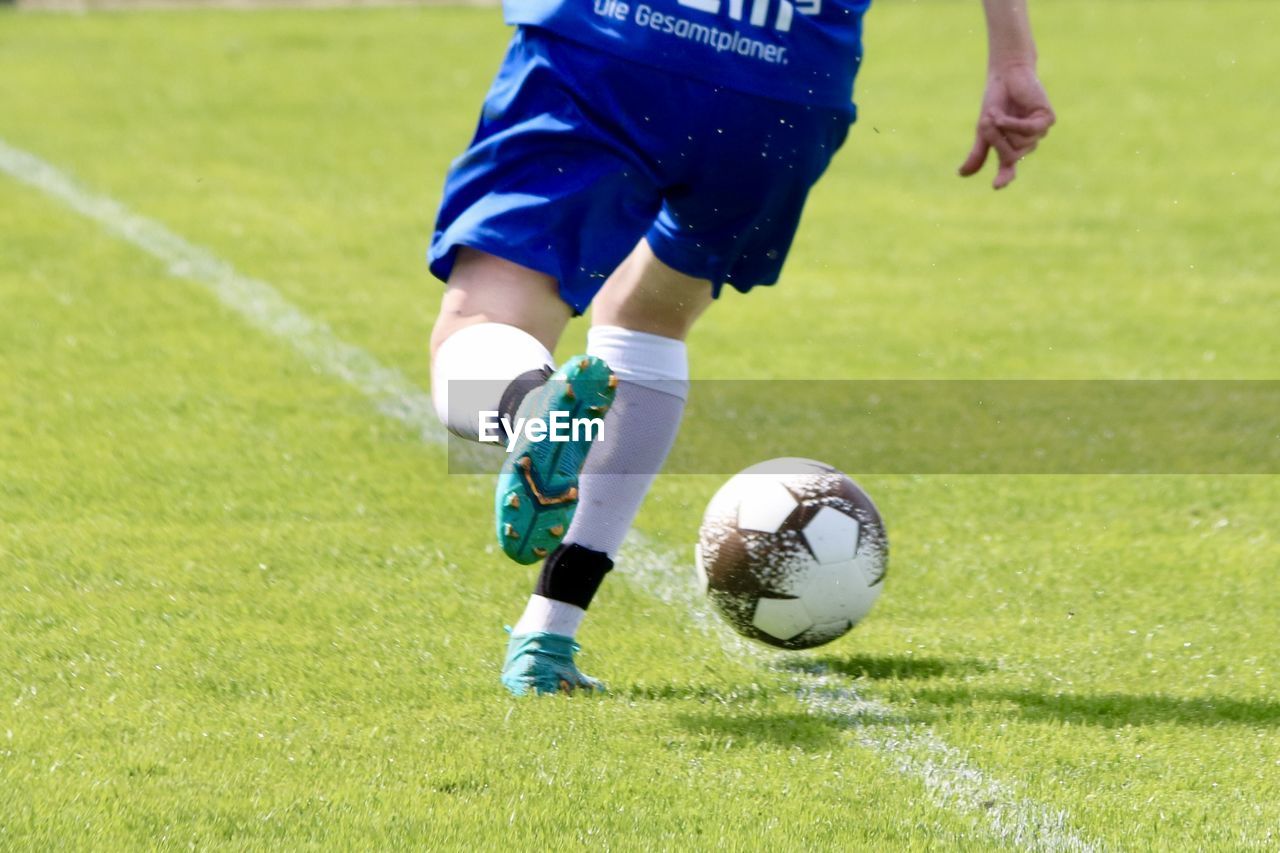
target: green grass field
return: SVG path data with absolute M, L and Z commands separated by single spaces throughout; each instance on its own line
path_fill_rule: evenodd
M 722 477 L 663 477 L 637 522 L 645 537 L 611 576 L 583 630 L 584 668 L 612 686 L 602 699 L 511 700 L 496 684 L 505 636 L 532 584 L 533 570 L 505 563 L 489 540 L 489 482 L 446 474 L 444 451 L 277 337 L 262 333 L 188 277 L 45 192 L 0 175 L 0 848 L 278 847 L 933 848 L 1276 849 L 1280 844 L 1280 483 L 1275 476 L 884 476 L 859 478 L 881 505 L 895 549 L 887 592 L 869 619 L 844 640 L 811 654 L 783 656 L 740 644 L 707 618 L 692 589 L 691 549 L 702 508 Z M 886 1 L 870 15 L 859 124 L 815 196 L 781 286 L 717 304 L 691 342 L 697 378 L 1280 378 L 1280 249 L 1274 237 L 1280 176 L 1275 5 L 1255 0 L 1044 0 L 1035 11 L 1045 77 L 1061 123 L 1006 193 L 953 177 L 969 143 L 984 70 L 979 3 Z M 370 11 L 182 12 L 76 16 L 0 13 L 0 141 L 37 156 L 273 288 L 335 335 L 426 387 L 426 339 L 440 291 L 421 261 L 445 169 L 465 143 L 506 37 L 497 10 L 416 9 Z M 561 352 L 581 345 L 579 322 Z

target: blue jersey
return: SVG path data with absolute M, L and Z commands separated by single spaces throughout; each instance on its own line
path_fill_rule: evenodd
M 871 0 L 504 0 L 505 17 L 509 24 L 541 27 L 608 54 L 753 95 L 809 105 L 849 109 L 854 81 L 860 63 L 862 18 Z

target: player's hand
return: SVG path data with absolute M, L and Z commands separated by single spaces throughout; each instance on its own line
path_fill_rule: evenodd
M 981 169 L 993 148 L 998 156 L 999 167 L 993 183 L 993 189 L 1002 189 L 1015 179 L 1017 162 L 1032 152 L 1046 135 L 1055 121 L 1055 116 L 1045 92 L 1036 75 L 1034 65 L 1022 62 L 990 70 L 977 127 L 973 148 L 959 170 L 961 176 L 971 176 Z

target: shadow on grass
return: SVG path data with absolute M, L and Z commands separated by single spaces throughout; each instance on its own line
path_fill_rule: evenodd
M 971 675 L 995 671 L 995 665 L 980 660 L 963 658 L 951 659 L 902 655 L 870 655 L 856 654 L 848 656 L 823 655 L 785 658 L 779 667 L 788 671 L 816 674 L 827 673 L 872 680 L 919 680 Z
M 677 723 L 692 733 L 711 740 L 714 747 L 725 748 L 765 743 L 784 748 L 798 748 L 805 751 L 819 751 L 832 749 L 839 741 L 839 730 L 822 717 L 800 712 L 763 712 L 757 713 L 722 715 L 711 713 L 683 713 L 676 716 Z
M 913 694 L 919 708 L 933 708 L 943 711 L 961 706 L 993 704 L 1005 706 L 1008 714 L 1023 720 L 1063 722 L 1111 728 L 1160 724 L 1191 726 L 1239 725 L 1280 727 L 1280 702 L 1266 699 L 1244 699 L 1220 696 L 1187 698 L 1110 692 L 1091 695 L 1069 694 L 1054 694 L 1004 689 L 964 689 L 950 690 L 926 689 Z
M 1110 728 L 1162 725 L 1197 726 L 1231 725 L 1280 728 L 1280 700 L 1223 696 L 1188 697 L 1112 692 L 1092 694 L 1058 693 L 983 686 L 964 681 L 953 685 L 912 683 L 995 672 L 996 665 L 976 659 L 862 654 L 846 656 L 786 656 L 776 664 L 780 671 L 835 677 L 816 682 L 815 695 L 821 698 L 828 689 L 842 703 L 854 702 L 850 717 L 840 704 L 832 705 L 828 713 L 743 713 L 742 703 L 777 695 L 775 690 L 758 684 L 744 685 L 726 690 L 687 685 L 636 686 L 629 691 L 633 699 L 687 699 L 727 706 L 726 713 L 684 714 L 677 718 L 686 729 L 706 736 L 768 742 L 807 749 L 827 748 L 838 729 L 853 726 L 928 724 L 968 715 L 995 721 L 1049 722 Z M 848 678 L 868 682 L 899 682 L 887 706 L 876 689 L 865 691 Z M 857 701 L 864 699 L 877 711 L 858 710 Z
M 1280 701 L 1223 696 L 1187 697 L 1133 693 L 1063 694 L 963 684 L 950 687 L 943 685 L 903 686 L 909 699 L 892 703 L 899 713 L 879 720 L 869 716 L 858 721 L 861 726 L 879 723 L 928 723 L 970 712 L 988 716 L 1038 722 L 1046 721 L 1114 728 L 1166 724 L 1189 726 L 1239 725 L 1280 728 Z M 995 665 L 977 659 L 900 656 L 853 655 L 849 656 L 787 657 L 780 663 L 780 669 L 801 673 L 838 675 L 871 681 L 922 681 L 995 672 Z

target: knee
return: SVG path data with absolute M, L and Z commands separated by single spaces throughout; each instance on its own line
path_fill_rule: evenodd
M 552 349 L 572 314 L 572 309 L 560 299 L 555 281 L 550 277 L 483 253 L 468 250 L 461 252 L 449 279 L 431 335 L 431 352 L 434 359 L 445 342 L 464 329 L 483 323 L 496 323 L 518 327 L 542 342 L 548 349 Z
M 433 353 L 431 393 L 437 416 L 454 433 L 474 440 L 478 437 L 481 413 L 498 409 L 505 392 L 512 381 L 531 371 L 539 371 L 552 366 L 552 354 L 538 339 L 526 331 L 513 325 L 483 321 L 472 321 L 456 327 L 443 337 Z
M 442 306 L 431 331 L 430 342 L 430 354 L 432 362 L 434 363 L 442 346 L 456 333 L 469 326 L 485 322 L 485 317 L 478 315 L 466 316 L 454 311 L 449 311 L 447 301 Z

